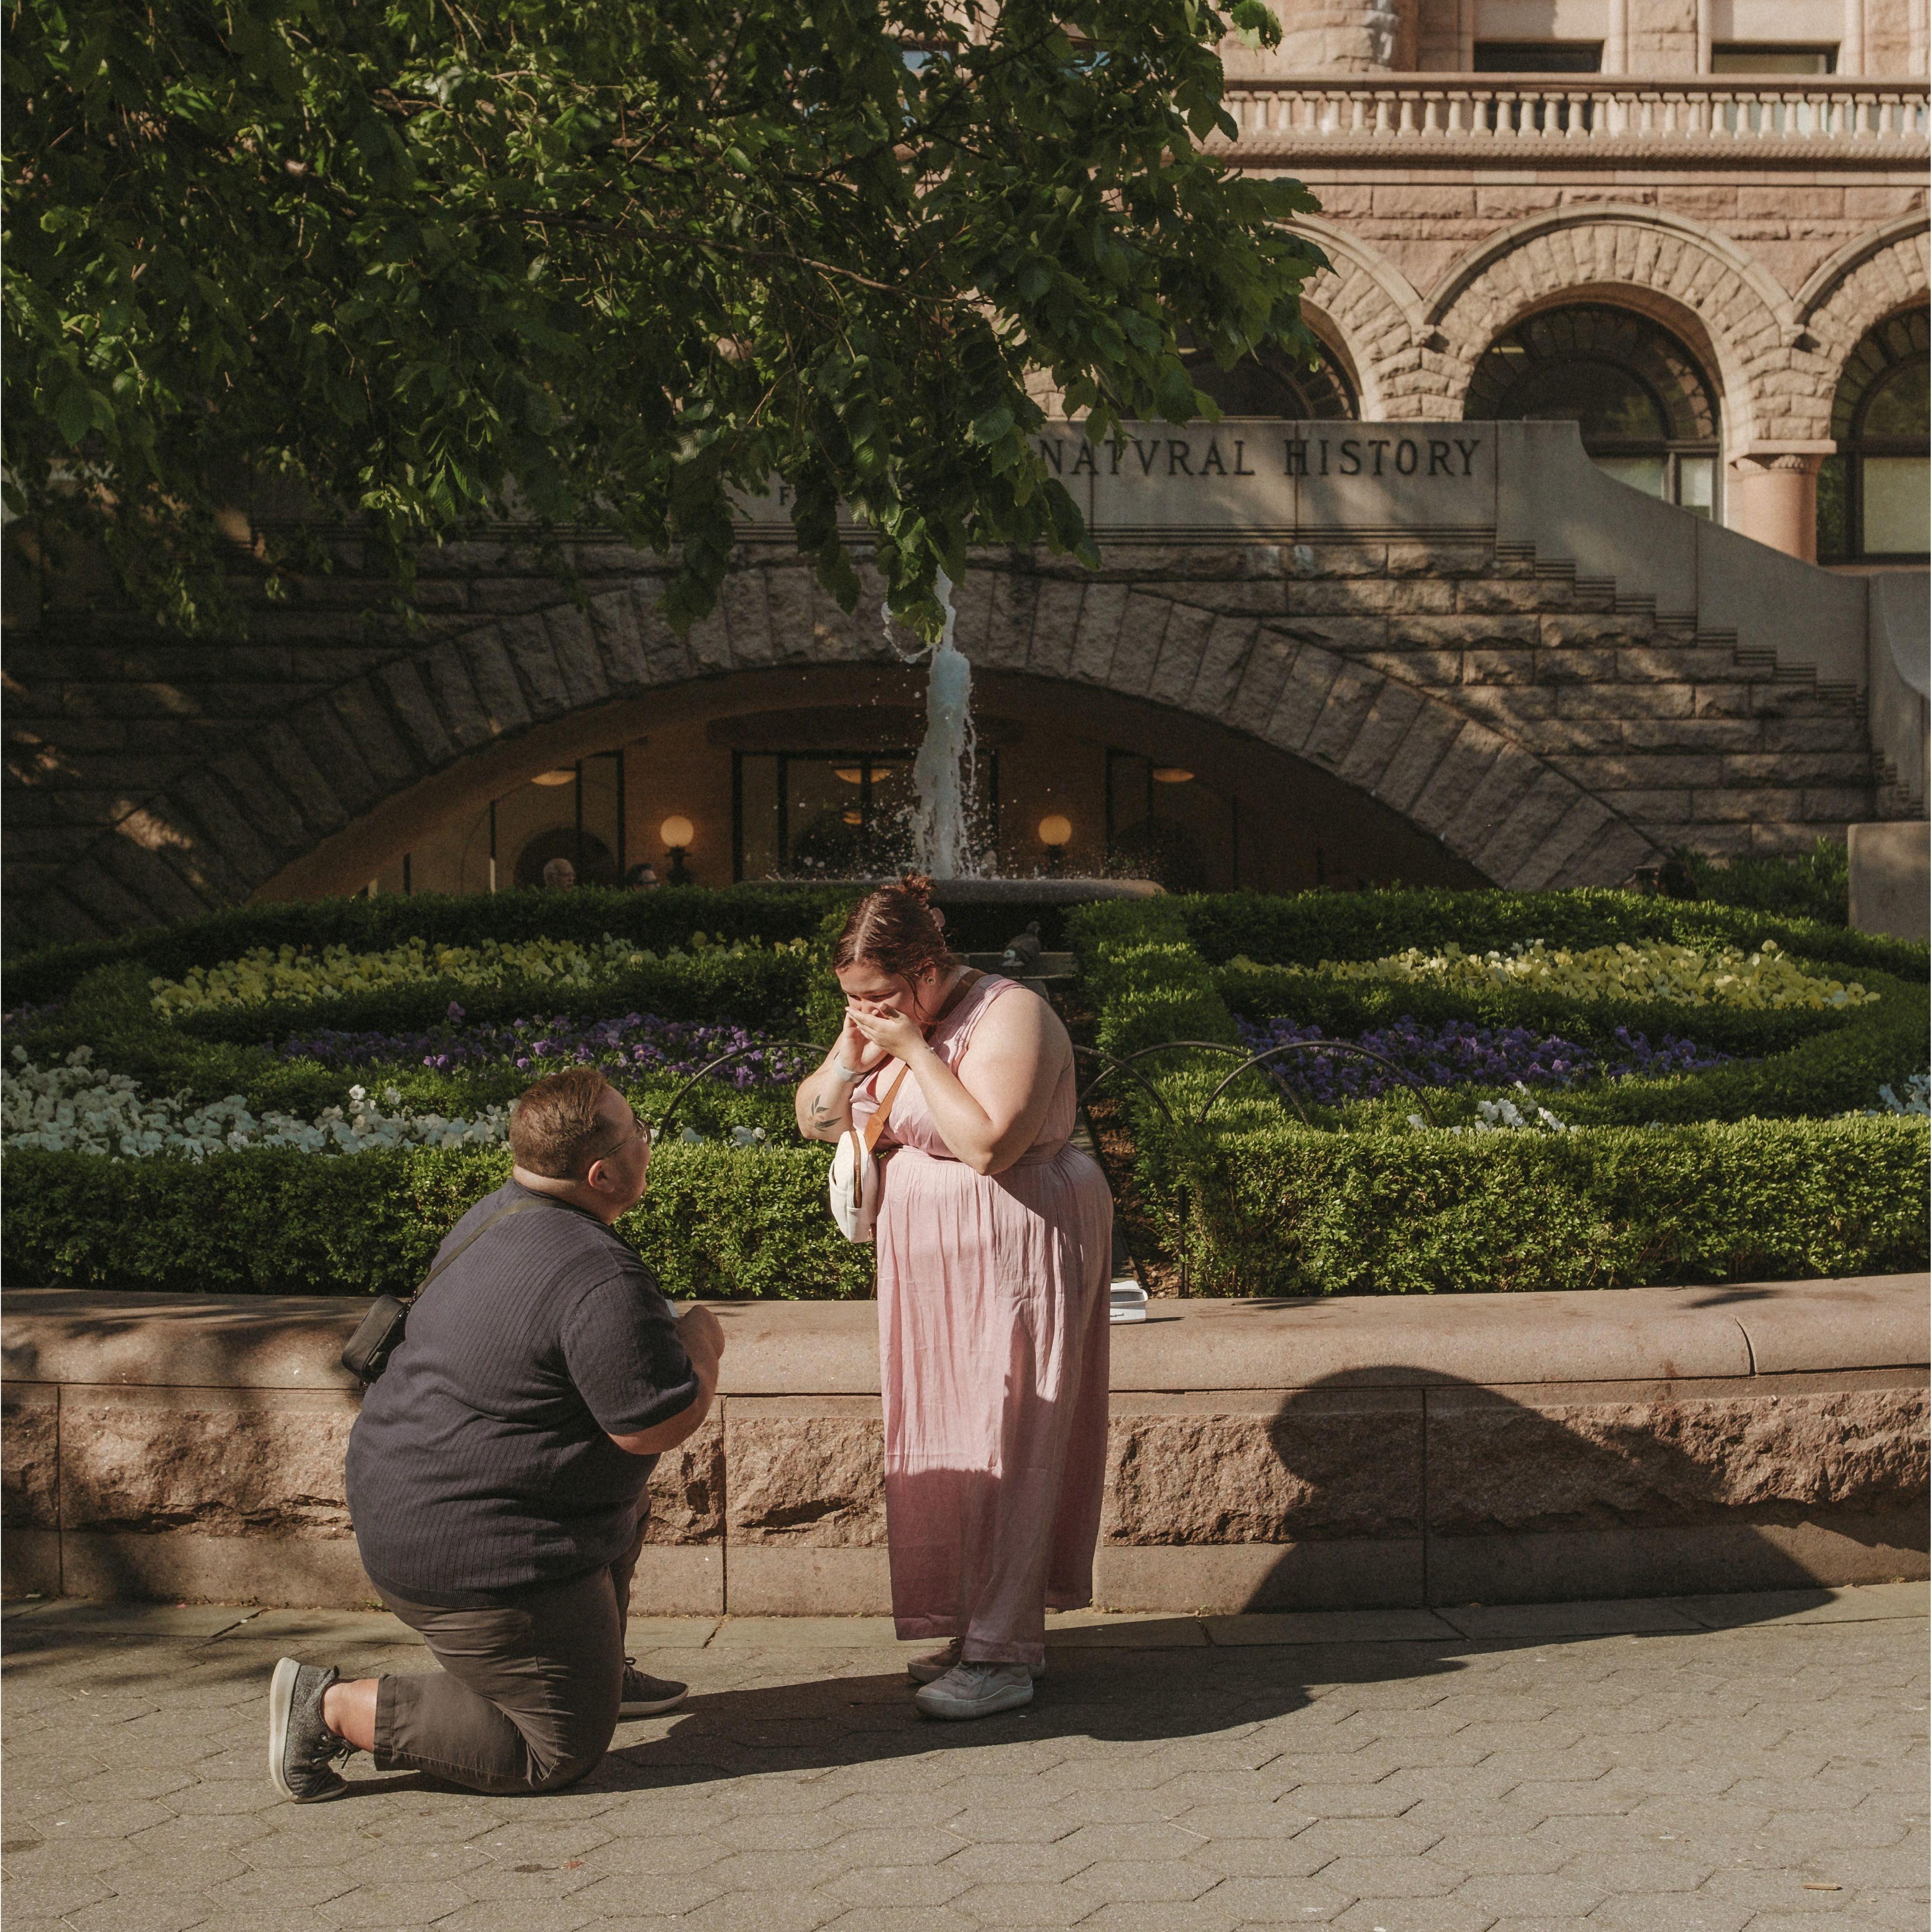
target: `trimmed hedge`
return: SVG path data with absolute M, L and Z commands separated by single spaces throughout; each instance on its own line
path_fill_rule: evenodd
M 1591 1128 L 1568 1134 L 1321 1133 L 1282 1126 L 1202 1139 L 1181 1155 L 1191 1214 L 1174 1213 L 1173 1224 L 1196 1293 L 1284 1295 L 1612 1288 L 1889 1272 L 1926 1266 L 1926 1124 L 1890 1118 L 1856 1120 L 1708 1123 L 1666 1129 Z
M 1152 1057 L 1140 1064 L 1184 1124 L 1177 1127 L 1130 1086 L 1112 1090 L 1136 1142 L 1127 1190 L 1191 1292 L 1291 1294 L 1580 1288 L 1878 1271 L 1926 1265 L 1925 1168 L 1932 1144 L 1923 1120 L 1806 1118 L 1872 1107 L 1881 1081 L 1898 1084 L 1927 1064 L 1926 949 L 1722 908 L 1600 893 L 1431 893 L 1316 894 L 1284 902 L 1242 895 L 1084 908 L 1072 916 L 1098 1046 L 1115 1056 L 1175 1036 L 1234 1042 L 1228 991 L 1251 1019 L 1284 1013 L 1344 1036 L 1400 1017 L 1535 1026 L 1598 1045 L 1618 1025 L 1683 1034 L 1762 1058 L 1697 1075 L 1595 1084 L 1538 1096 L 1578 1131 L 1447 1135 L 1406 1130 L 1407 1094 L 1316 1112 L 1342 1131 L 1300 1126 L 1256 1076 L 1223 1100 L 1205 1129 L 1186 1125 L 1232 1063 L 1210 1055 Z M 1552 994 L 1365 984 L 1210 965 L 1239 953 L 1314 964 L 1455 940 L 1472 948 L 1558 937 L 1569 946 L 1646 939 L 1748 944 L 1773 936 L 1796 954 L 1856 970 L 1880 1001 L 1849 1011 L 1766 1012 L 1618 1002 L 1569 1003 Z
M 229 1293 L 370 1294 L 410 1292 L 423 1276 L 443 1235 L 470 1206 L 508 1178 L 509 1157 L 503 1149 L 399 1150 L 318 1157 L 287 1148 L 254 1148 L 194 1162 L 164 1157 L 127 1161 L 19 1148 L 7 1155 L 8 1208 L 0 1232 L 0 1264 L 14 1284 Z M 668 1294 L 715 1298 L 850 1298 L 872 1292 L 873 1250 L 844 1241 L 825 1206 L 830 1150 L 812 1145 L 750 1150 L 670 1144 L 654 1154 L 646 1198 L 617 1228 L 658 1272 Z
M 1740 1063 L 1689 1075 L 1591 1084 L 1544 1100 L 1570 1121 L 1608 1123 L 1816 1117 L 1872 1106 L 1881 1084 L 1899 1084 L 1926 1066 L 1932 1041 L 1924 987 L 1868 967 L 1861 969 L 1862 984 L 1880 996 L 1875 1004 L 1839 1010 L 1758 1010 L 1658 1002 L 1569 1000 L 1558 993 L 1500 987 L 1471 990 L 1329 980 L 1271 968 L 1223 968 L 1211 973 L 1213 985 L 1233 1010 L 1252 1022 L 1283 1016 L 1342 1039 L 1411 1016 L 1426 1026 L 1463 1018 L 1490 1026 L 1530 1028 L 1609 1053 L 1617 1028 L 1645 1034 L 1654 1042 L 1674 1034 L 1739 1057 Z
M 592 943 L 608 933 L 658 952 L 681 946 L 694 930 L 736 940 L 761 938 L 770 942 L 812 936 L 828 911 L 851 904 L 854 887 L 662 887 L 640 892 L 584 887 L 566 892 L 519 891 L 487 896 L 418 895 L 254 904 L 223 911 L 207 918 L 107 942 L 63 946 L 8 958 L 4 971 L 5 998 L 10 1006 L 63 998 L 85 974 L 100 966 L 131 962 L 149 974 L 179 979 L 191 968 L 212 966 L 259 947 L 346 946 L 356 951 L 383 950 L 417 938 L 449 946 L 551 938 Z
M 1294 1294 L 1616 1286 L 1923 1267 L 1925 1121 L 1797 1118 L 1864 1107 L 1925 1064 L 1927 949 L 1722 906 L 1598 892 L 1519 896 L 1485 891 L 1098 902 L 1065 914 L 1100 1047 L 1114 1055 L 1179 1038 L 1238 1044 L 1231 995 L 1250 1018 L 1284 1011 L 1346 1034 L 1400 1016 L 1532 1024 L 1602 1045 L 1617 1024 L 1687 1034 L 1756 1060 L 1690 1076 L 1588 1085 L 1550 1099 L 1579 1132 L 1453 1136 L 1406 1131 L 1402 1095 L 1340 1109 L 1341 1132 L 1299 1127 L 1258 1075 L 1222 1105 L 1210 1130 L 1172 1129 L 1145 1096 L 1118 1086 L 1114 1118 L 1132 1128 L 1135 1208 L 1198 1291 Z M 453 1113 L 512 1096 L 526 1077 L 506 1069 L 330 1068 L 280 1060 L 269 1043 L 313 1027 L 407 1031 L 435 1023 L 453 997 L 477 1020 L 650 1010 L 830 1039 L 841 1004 L 824 961 L 852 891 L 526 894 L 248 908 L 170 933 L 38 956 L 14 970 L 8 998 L 65 1002 L 32 1032 L 42 1061 L 80 1043 L 149 1088 L 312 1115 L 356 1084 L 396 1084 L 412 1107 Z M 0 1259 L 14 1281 L 230 1292 L 368 1293 L 412 1287 L 444 1232 L 507 1171 L 502 1149 L 400 1150 L 328 1156 L 260 1148 L 206 1159 L 119 1161 L 19 1148 L 10 1154 Z M 681 1118 L 706 1130 L 761 1124 L 779 1144 L 758 1149 L 670 1143 L 658 1148 L 646 1202 L 620 1226 L 676 1294 L 803 1298 L 869 1293 L 873 1253 L 841 1239 L 824 1203 L 827 1149 L 790 1144 L 788 1093 L 702 1088 Z M 1766 938 L 1882 992 L 1874 1007 L 1816 1013 L 1566 1002 L 1551 994 L 1339 982 L 1227 968 L 1233 956 L 1308 964 L 1449 941 L 1482 949 L 1538 938 L 1576 946 L 1621 938 L 1752 945 Z M 813 942 L 809 954 L 692 955 L 598 989 L 424 988 L 169 1022 L 153 1011 L 148 981 L 269 944 L 387 946 L 412 934 L 450 941 L 614 932 L 664 952 L 693 931 Z M 1179 1054 L 1142 1065 L 1186 1120 L 1232 1060 Z M 1016 922 L 1010 907 L 948 926 L 962 946 L 998 944 Z M 626 1089 L 653 1109 L 681 1082 L 656 1074 Z
M 1928 945 L 1872 935 L 1808 919 L 1779 916 L 1708 901 L 1684 902 L 1598 888 L 1528 893 L 1442 890 L 1270 896 L 1249 893 L 1195 896 L 1177 901 L 1190 938 L 1210 964 L 1220 965 L 1240 954 L 1265 963 L 1316 966 L 1322 958 L 1371 959 L 1415 946 L 1437 950 L 1450 942 L 1480 952 L 1543 938 L 1554 947 L 1663 940 L 1703 948 L 1724 943 L 1751 948 L 1770 938 L 1796 958 L 1882 970 L 1922 983 L 1928 979 Z

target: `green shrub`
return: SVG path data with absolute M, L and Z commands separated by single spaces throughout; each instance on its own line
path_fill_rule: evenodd
M 1830 1115 L 1872 1106 L 1880 1084 L 1895 1084 L 1924 1069 L 1932 1051 L 1932 1030 L 1924 987 L 1866 966 L 1861 982 L 1880 998 L 1872 1004 L 1840 1010 L 1762 1010 L 1663 1002 L 1570 1001 L 1559 994 L 1498 986 L 1474 991 L 1332 980 L 1276 968 L 1227 966 L 1215 970 L 1213 981 L 1232 1009 L 1252 1022 L 1283 1016 L 1343 1039 L 1410 1016 L 1431 1027 L 1458 1018 L 1558 1035 L 1604 1054 L 1614 1054 L 1617 1028 L 1643 1033 L 1655 1044 L 1667 1034 L 1685 1036 L 1748 1061 L 1688 1075 L 1595 1083 L 1544 1099 L 1572 1124 L 1663 1122 Z
M 564 892 L 530 891 L 458 896 L 430 894 L 249 905 L 114 941 L 62 946 L 9 957 L 5 973 L 8 1004 L 40 1003 L 63 998 L 84 974 L 100 966 L 131 961 L 150 974 L 178 979 L 191 968 L 215 965 L 258 947 L 346 946 L 356 951 L 383 950 L 416 937 L 442 944 L 474 945 L 489 938 L 507 942 L 546 937 L 592 942 L 609 933 L 659 953 L 682 946 L 698 931 L 734 941 L 760 938 L 771 942 L 812 936 L 829 910 L 849 906 L 856 888 L 844 886 L 662 888 L 642 892 L 587 887 Z
M 1230 1064 L 1198 1054 L 1140 1061 L 1174 1119 L 1130 1086 L 1114 1088 L 1135 1142 L 1128 1191 L 1192 1292 L 1312 1294 L 1580 1287 L 1838 1273 L 1925 1265 L 1924 1122 L 1792 1118 L 1860 1112 L 1927 1062 L 1924 947 L 1881 947 L 1890 973 L 1844 932 L 1789 924 L 1768 931 L 1745 914 L 1664 902 L 1670 920 L 1644 929 L 1637 920 L 1659 903 L 1620 894 L 1376 893 L 1268 901 L 1247 895 L 1084 908 L 1074 916 L 1099 1046 L 1115 1055 L 1178 1034 L 1224 1042 L 1235 1036 L 1229 1001 L 1251 1020 L 1286 1014 L 1342 1037 L 1401 1017 L 1533 1026 L 1606 1049 L 1616 1026 L 1686 1034 L 1756 1060 L 1693 1076 L 1592 1084 L 1537 1096 L 1580 1132 L 1411 1132 L 1400 1124 L 1414 1102 L 1406 1093 L 1316 1115 L 1347 1130 L 1310 1130 L 1286 1120 L 1280 1099 L 1251 1075 L 1223 1099 L 1204 1130 L 1190 1124 Z M 1304 961 L 1373 957 L 1415 944 L 1495 946 L 1555 937 L 1574 946 L 1652 938 L 1732 944 L 1772 936 L 1809 958 L 1853 969 L 1880 1000 L 1856 1010 L 1782 1012 L 1606 1001 L 1579 1004 L 1546 992 L 1388 986 L 1208 964 L 1203 952 Z M 1474 1096 L 1461 1091 L 1441 1114 L 1472 1114 Z
M 1820 838 L 1809 854 L 1716 861 L 1685 846 L 1678 848 L 1662 870 L 1662 890 L 1674 896 L 1729 905 L 1844 926 L 1848 920 L 1848 847 L 1844 842 Z
M 1879 1273 L 1925 1267 L 1924 1172 L 1932 1142 L 1922 1120 L 1703 1123 L 1664 1129 L 1594 1128 L 1564 1134 L 1323 1133 L 1282 1126 L 1227 1136 L 1190 1136 L 1156 1174 L 1196 1293 L 1287 1295 L 1589 1288 Z
M 441 1238 L 469 1207 L 508 1178 L 508 1155 L 500 1149 L 410 1150 L 320 1157 L 283 1148 L 254 1148 L 194 1162 L 163 1156 L 128 1162 L 17 1148 L 7 1156 L 8 1200 L 0 1256 L 10 1284 L 248 1294 L 355 1294 L 410 1292 L 426 1271 Z M 852 1297 L 870 1293 L 873 1250 L 844 1240 L 824 1204 L 829 1150 L 814 1145 L 750 1150 L 669 1144 L 654 1154 L 647 1196 L 618 1230 L 657 1270 L 668 1293 L 713 1298 Z
M 1174 901 L 1202 957 L 1218 966 L 1240 955 L 1264 963 L 1315 966 L 1324 958 L 1370 960 L 1417 946 L 1436 950 L 1452 941 L 1469 950 L 1486 951 L 1539 938 L 1564 947 L 1658 939 L 1703 947 L 1724 943 L 1753 948 L 1768 938 L 1798 958 L 1830 961 L 1853 969 L 1872 967 L 1923 982 L 1928 976 L 1928 945 L 1864 934 L 1801 917 L 1772 915 L 1716 903 L 1686 902 L 1598 889 L 1528 893 L 1442 889 L 1341 894 L 1318 891 L 1279 896 L 1249 893 L 1208 896 Z
M 1199 952 L 1190 941 L 1180 902 L 1165 898 L 1147 901 L 1110 901 L 1089 904 L 1070 911 L 1066 924 L 1079 956 L 1082 994 L 1096 1014 L 1096 1044 L 1101 1052 L 1118 1058 L 1159 1042 L 1192 1038 L 1235 1043 L 1238 1038 L 1232 1016 Z
M 657 961 L 586 988 L 564 988 L 538 980 L 482 988 L 453 981 L 435 981 L 325 1000 L 219 1008 L 180 1016 L 170 1023 L 182 1034 L 204 1040 L 275 1043 L 325 1028 L 340 1031 L 412 1032 L 442 1024 L 452 1003 L 460 1006 L 468 1022 L 500 1024 L 520 1018 L 602 1019 L 634 1010 L 672 1019 L 717 1022 L 756 1014 L 758 1024 L 778 1032 L 794 1030 L 817 962 L 810 955 L 772 950 L 737 954 L 716 949 Z

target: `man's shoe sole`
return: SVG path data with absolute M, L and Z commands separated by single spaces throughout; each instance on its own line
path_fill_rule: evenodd
M 285 1658 L 278 1661 L 272 1676 L 269 1694 L 268 1767 L 272 1781 L 279 1794 L 287 1801 L 298 1803 L 323 1802 L 340 1796 L 346 1787 L 339 1779 L 334 1789 L 319 1792 L 305 1798 L 290 1787 L 285 1776 L 288 1726 L 294 1692 L 302 1666 L 297 1659 Z
M 923 1714 L 946 1721 L 964 1721 L 993 1715 L 1029 1705 L 1034 1696 L 1030 1680 L 1024 1690 L 1016 1685 L 993 1696 L 968 1702 L 927 1701 L 924 1691 L 915 1700 L 916 1706 Z
M 620 1703 L 618 1715 L 620 1721 L 659 1714 L 676 1708 L 686 1701 L 689 1694 L 688 1688 L 672 1697 L 654 1701 L 626 1701 Z

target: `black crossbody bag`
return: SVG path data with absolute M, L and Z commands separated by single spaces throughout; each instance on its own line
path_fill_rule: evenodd
M 404 1298 L 386 1294 L 379 1296 L 340 1354 L 340 1366 L 368 1385 L 379 1379 L 404 1336 L 410 1310 L 430 1284 L 476 1242 L 502 1221 L 526 1209 L 546 1204 L 539 1200 L 524 1198 L 504 1205 L 447 1256 L 439 1260 L 413 1294 Z

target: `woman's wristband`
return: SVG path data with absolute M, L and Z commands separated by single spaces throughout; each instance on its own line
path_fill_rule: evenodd
M 842 1060 L 835 1059 L 833 1066 L 836 1076 L 848 1085 L 854 1084 L 866 1077 L 865 1070 L 849 1068 Z

